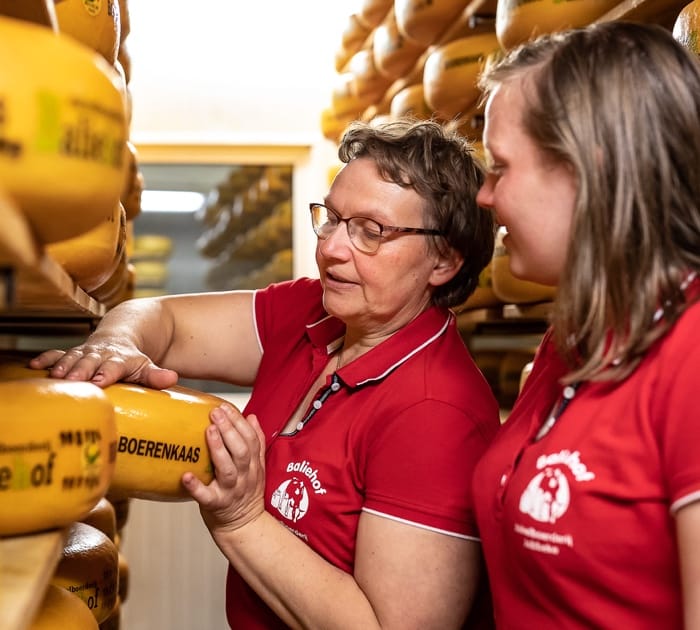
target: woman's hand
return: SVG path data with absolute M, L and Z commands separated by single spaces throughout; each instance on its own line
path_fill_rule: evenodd
M 256 417 L 252 414 L 245 419 L 232 405 L 224 404 L 211 411 L 212 424 L 207 428 L 206 438 L 215 472 L 215 479 L 207 486 L 190 473 L 184 473 L 182 483 L 199 505 L 205 523 L 215 540 L 220 535 L 232 532 L 254 520 L 264 512 L 265 461 L 265 438 Z
M 119 381 L 138 383 L 156 389 L 162 389 L 176 385 L 178 378 L 177 372 L 159 367 L 147 356 L 131 345 L 111 339 L 99 339 L 92 335 L 82 344 L 65 351 L 61 350 L 47 350 L 30 361 L 30 367 L 38 369 L 48 369 L 51 377 L 72 380 L 89 381 L 101 387 L 105 387 Z

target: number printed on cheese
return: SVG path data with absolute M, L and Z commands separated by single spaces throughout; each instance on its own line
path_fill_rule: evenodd
M 156 390 L 133 384 L 118 383 L 105 388 L 105 393 L 114 405 L 118 433 L 117 460 L 110 490 L 110 497 L 124 496 L 163 501 L 178 501 L 191 499 L 181 483 L 182 474 L 191 471 L 205 484 L 213 479 L 213 470 L 204 432 L 210 423 L 209 412 L 225 401 L 217 396 L 178 386 L 163 390 Z
M 89 383 L 43 378 L 26 378 L 22 380 L 0 382 L 0 535 L 15 535 L 61 527 L 87 515 L 107 490 L 114 470 L 117 440 L 113 406 L 100 388 Z
M 50 243 L 71 238 L 97 226 L 112 210 L 120 198 L 126 175 L 126 141 L 128 135 L 125 100 L 119 85 L 123 80 L 110 64 L 98 54 L 70 37 L 32 23 L 0 16 L 0 57 L 4 60 L 0 78 L 0 187 L 14 199 L 28 220 L 41 243 Z
M 51 579 L 51 583 L 77 595 L 87 606 L 98 623 L 108 618 L 117 603 L 119 566 L 118 561 L 118 551 L 114 543 L 103 533 L 94 527 L 81 522 L 76 522 L 70 525 L 62 554 L 55 572 Z

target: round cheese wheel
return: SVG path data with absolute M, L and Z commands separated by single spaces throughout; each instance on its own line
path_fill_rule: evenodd
M 103 283 L 92 289 L 87 293 L 96 300 L 108 304 L 117 295 L 124 290 L 129 280 L 128 271 L 128 261 L 126 255 L 126 250 L 122 249 L 117 264 L 112 272 Z
M 76 595 L 63 588 L 50 583 L 46 589 L 38 611 L 26 630 L 99 630 L 99 626 L 95 618 L 82 600 Z
M 54 4 L 59 32 L 70 36 L 99 53 L 112 65 L 116 60 L 120 39 L 120 8 L 118 0 L 62 0 Z
M 689 50 L 695 54 L 700 55 L 700 0 L 694 0 L 683 7 L 679 13 L 673 25 L 673 37 Z
M 394 9 L 396 22 L 401 33 L 413 41 L 425 46 L 433 45 L 453 23 L 469 4 L 469 0 L 434 0 L 430 2 L 423 0 L 394 0 Z
M 479 275 L 478 286 L 474 291 L 467 299 L 460 310 L 468 310 L 493 307 L 499 306 L 503 303 L 496 294 L 493 289 L 491 273 L 492 273 L 490 264 L 483 269 Z
M 407 86 L 398 91 L 391 100 L 390 105 L 390 113 L 392 117 L 397 118 L 406 115 L 411 115 L 423 119 L 428 119 L 432 116 L 432 112 L 426 101 L 423 83 L 416 83 Z
M 117 437 L 113 405 L 101 389 L 89 383 L 45 378 L 27 367 L 27 378 L 0 381 L 0 536 L 22 534 L 64 526 L 87 515 L 105 493 L 110 483 L 115 464 Z
M 88 292 L 94 290 L 105 282 L 115 272 L 126 243 L 126 218 L 125 211 L 121 203 L 117 202 L 112 211 L 101 224 L 82 235 L 47 245 L 46 250 L 49 255 L 60 264 L 82 289 Z
M 323 137 L 333 142 L 337 143 L 340 139 L 348 124 L 353 120 L 353 116 L 338 116 L 333 108 L 328 107 L 321 110 L 320 121 L 320 127 Z
M 335 67 L 338 72 L 342 72 L 351 57 L 364 46 L 367 39 L 370 34 L 371 30 L 365 26 L 357 14 L 350 14 L 347 19 L 341 33 L 341 42 L 335 56 Z
M 60 560 L 50 581 L 53 585 L 63 588 L 79 597 L 91 612 L 98 624 L 107 619 L 117 603 L 118 589 L 118 551 L 114 543 L 102 532 L 90 525 L 80 522 L 76 522 L 70 525 Z
M 155 390 L 134 384 L 118 383 L 103 389 L 114 406 L 118 435 L 116 463 L 109 491 L 111 497 L 130 497 L 166 501 L 180 501 L 192 498 L 181 485 L 182 474 L 188 471 L 193 472 L 203 483 L 209 483 L 214 476 L 205 437 L 205 430 L 210 423 L 209 412 L 224 402 L 220 397 L 179 386 L 163 390 Z
M 370 104 L 380 101 L 387 89 L 391 81 L 387 77 L 380 73 L 376 67 L 373 54 L 371 49 L 363 49 L 354 54 L 351 58 L 348 64 L 348 69 L 353 75 L 352 89 L 357 98 L 362 102 L 366 102 Z
M 516 278 L 510 271 L 509 255 L 503 243 L 504 230 L 500 229 L 497 233 L 494 253 L 491 262 L 491 280 L 494 293 L 505 304 L 519 304 L 540 302 L 552 300 L 557 292 L 555 287 L 545 285 Z
M 106 497 L 102 497 L 86 516 L 78 520 L 96 528 L 106 535 L 110 540 L 114 542 L 117 531 L 116 520 L 116 514 L 114 506 Z
M 416 66 L 418 60 L 427 47 L 406 38 L 399 30 L 392 12 L 382 24 L 376 27 L 373 33 L 372 46 L 372 51 L 377 70 L 391 80 L 395 80 L 405 76 Z
M 393 6 L 393 0 L 362 0 L 358 9 L 357 17 L 360 22 L 370 31 L 379 25 L 385 18 Z
M 79 235 L 101 223 L 114 208 L 126 175 L 126 107 L 119 87 L 121 79 L 116 71 L 99 55 L 71 38 L 58 35 L 45 27 L 0 16 L 0 57 L 4 58 L 0 81 L 0 91 L 3 95 L 2 122 L 3 149 L 0 153 L 0 187 L 17 202 L 41 243 L 55 242 Z
M 477 79 L 484 67 L 486 59 L 495 52 L 500 51 L 500 44 L 494 33 L 483 33 L 456 39 L 435 48 L 427 57 L 424 65 L 423 80 L 426 103 L 441 117 L 447 119 L 466 114 L 475 104 L 481 95 L 481 91 L 477 86 Z
M 125 141 L 127 166 L 123 186 L 120 192 L 120 200 L 125 210 L 127 220 L 133 220 L 140 214 L 142 195 L 145 185 L 144 178 L 139 166 L 137 149 L 131 141 Z
M 531 39 L 541 34 L 555 32 L 586 25 L 594 21 L 618 4 L 618 0 L 555 0 L 499 0 L 497 5 L 495 30 L 502 47 L 506 50 Z

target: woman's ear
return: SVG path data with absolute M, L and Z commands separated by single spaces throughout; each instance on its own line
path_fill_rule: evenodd
M 457 273 L 461 267 L 464 260 L 463 256 L 451 247 L 446 254 L 441 254 L 436 260 L 430 279 L 431 284 L 435 286 L 440 286 L 445 284 L 451 280 Z

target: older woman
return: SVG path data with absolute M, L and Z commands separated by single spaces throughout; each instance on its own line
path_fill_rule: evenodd
M 207 527 L 229 562 L 227 613 L 232 628 L 460 628 L 472 609 L 480 579 L 480 546 L 473 516 L 470 486 L 472 469 L 499 426 L 497 405 L 489 387 L 468 354 L 449 307 L 461 304 L 476 286 L 479 273 L 492 257 L 494 220 L 474 202 L 482 176 L 465 141 L 433 122 L 404 121 L 377 127 L 357 123 L 344 134 L 339 154 L 345 164 L 323 200 L 310 204 L 311 224 L 318 238 L 316 253 L 320 279 L 302 278 L 256 291 L 183 295 L 126 302 L 110 311 L 85 343 L 64 353 L 51 350 L 34 360 L 33 367 L 52 366 L 52 376 L 88 380 L 103 386 L 122 379 L 161 388 L 173 385 L 179 375 L 254 386 L 244 416 L 227 404 L 213 411 L 207 437 L 217 478 L 207 487 L 189 473 L 182 481 L 199 504 Z

